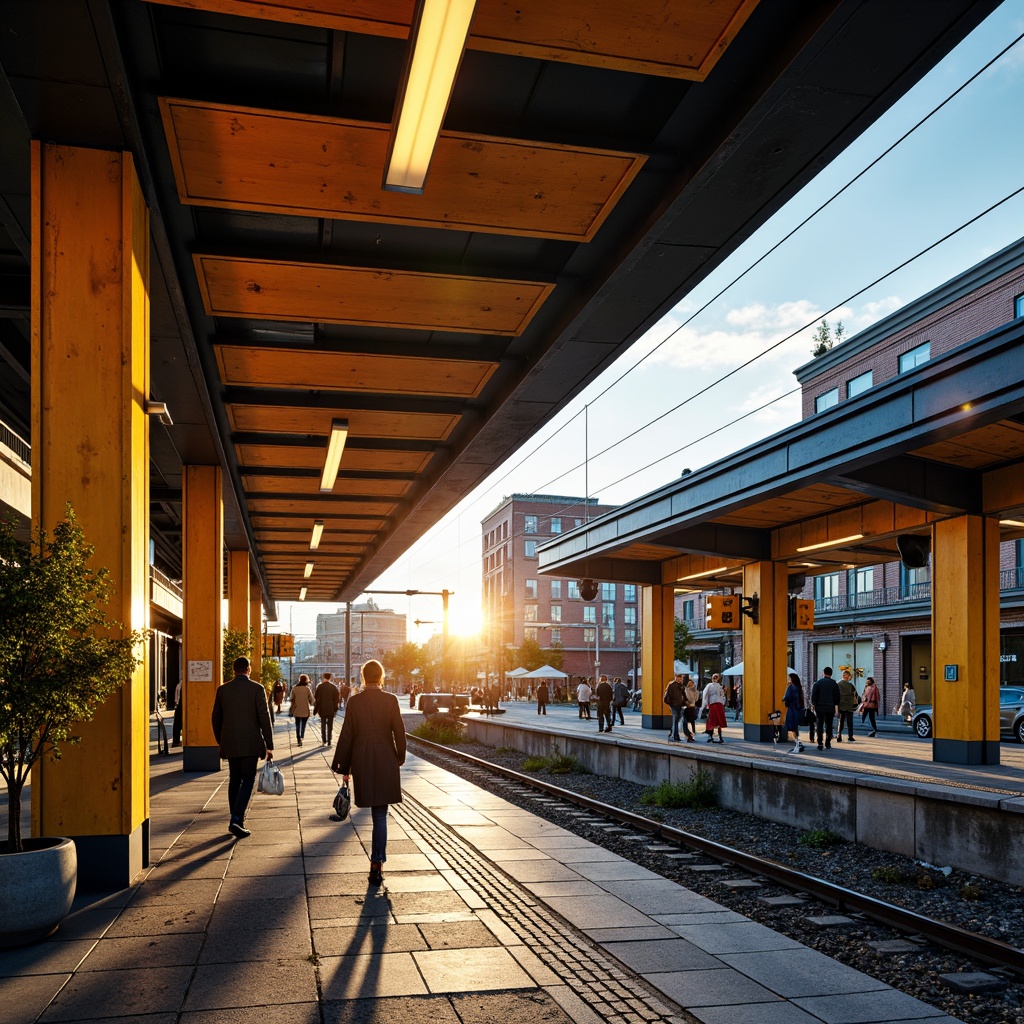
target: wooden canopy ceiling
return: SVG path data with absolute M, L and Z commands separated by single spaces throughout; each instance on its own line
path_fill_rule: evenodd
M 0 244 L 20 274 L 30 258 L 21 200 L 30 135 L 77 145 L 132 150 L 153 215 L 153 397 L 169 404 L 175 425 L 153 434 L 153 528 L 167 568 L 179 557 L 181 464 L 220 462 L 226 469 L 227 544 L 251 549 L 268 604 L 281 599 L 337 600 L 354 597 L 641 335 L 983 18 L 997 1 L 946 0 L 911 6 L 855 0 L 796 5 L 789 0 L 478 0 L 471 36 L 422 196 L 383 192 L 380 183 L 414 0 L 8 0 L 2 9 L 0 123 L 17 127 L 0 173 Z M 319 480 L 332 421 L 349 424 L 337 485 L 322 495 Z M 0 413 L 17 417 L 26 397 L 0 388 Z M 320 549 L 308 550 L 314 520 L 326 524 Z

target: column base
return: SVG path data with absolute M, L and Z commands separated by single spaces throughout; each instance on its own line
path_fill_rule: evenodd
M 218 746 L 184 746 L 183 751 L 183 772 L 215 772 L 221 770 L 221 760 Z
M 672 715 L 653 715 L 643 714 L 641 725 L 642 729 L 659 730 L 663 730 L 667 731 L 671 728 L 672 722 Z
M 1000 764 L 1000 745 L 998 741 L 973 741 L 942 739 L 934 738 L 933 743 L 933 762 L 966 765 L 987 765 L 991 766 Z
M 772 726 L 756 723 L 743 723 L 743 736 L 744 740 L 754 742 L 773 742 L 774 738 L 774 731 Z
M 77 892 L 103 892 L 120 890 L 129 887 L 148 863 L 150 820 L 146 820 L 129 835 L 72 836 L 76 846 L 78 865 Z

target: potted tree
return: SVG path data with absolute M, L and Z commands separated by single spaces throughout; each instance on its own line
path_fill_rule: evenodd
M 7 842 L 0 845 L 0 905 L 5 908 L 0 927 L 0 947 L 37 941 L 53 931 L 70 908 L 78 869 L 72 840 L 22 836 L 22 792 L 32 767 L 44 757 L 60 759 L 62 744 L 79 742 L 75 730 L 132 675 L 141 658 L 135 651 L 145 636 L 144 630 L 124 634 L 121 625 L 108 619 L 104 610 L 111 594 L 108 570 L 86 565 L 93 553 L 69 506 L 50 538 L 41 528 L 28 542 L 18 539 L 16 522 L 0 521 L 0 772 L 7 785 L 9 818 Z

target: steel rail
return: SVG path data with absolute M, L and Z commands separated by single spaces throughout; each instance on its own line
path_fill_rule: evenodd
M 940 945 L 994 964 L 1012 968 L 1024 977 L 1024 950 L 1009 944 L 871 897 L 768 860 L 616 807 L 440 744 L 410 735 L 409 740 L 579 806 L 661 838 L 694 848 L 716 860 L 734 865 L 755 874 L 766 877 L 792 890 L 809 894 L 842 909 L 848 909 L 907 933 L 920 934 Z

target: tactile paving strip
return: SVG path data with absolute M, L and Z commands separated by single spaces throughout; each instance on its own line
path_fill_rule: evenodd
M 443 857 L 493 912 L 564 984 L 575 992 L 598 1017 L 613 1024 L 689 1024 L 697 1019 L 669 1004 L 647 988 L 642 980 L 573 927 L 537 901 L 533 896 L 467 843 L 406 792 L 401 804 L 391 805 L 390 812 L 400 819 L 411 836 L 417 836 Z

